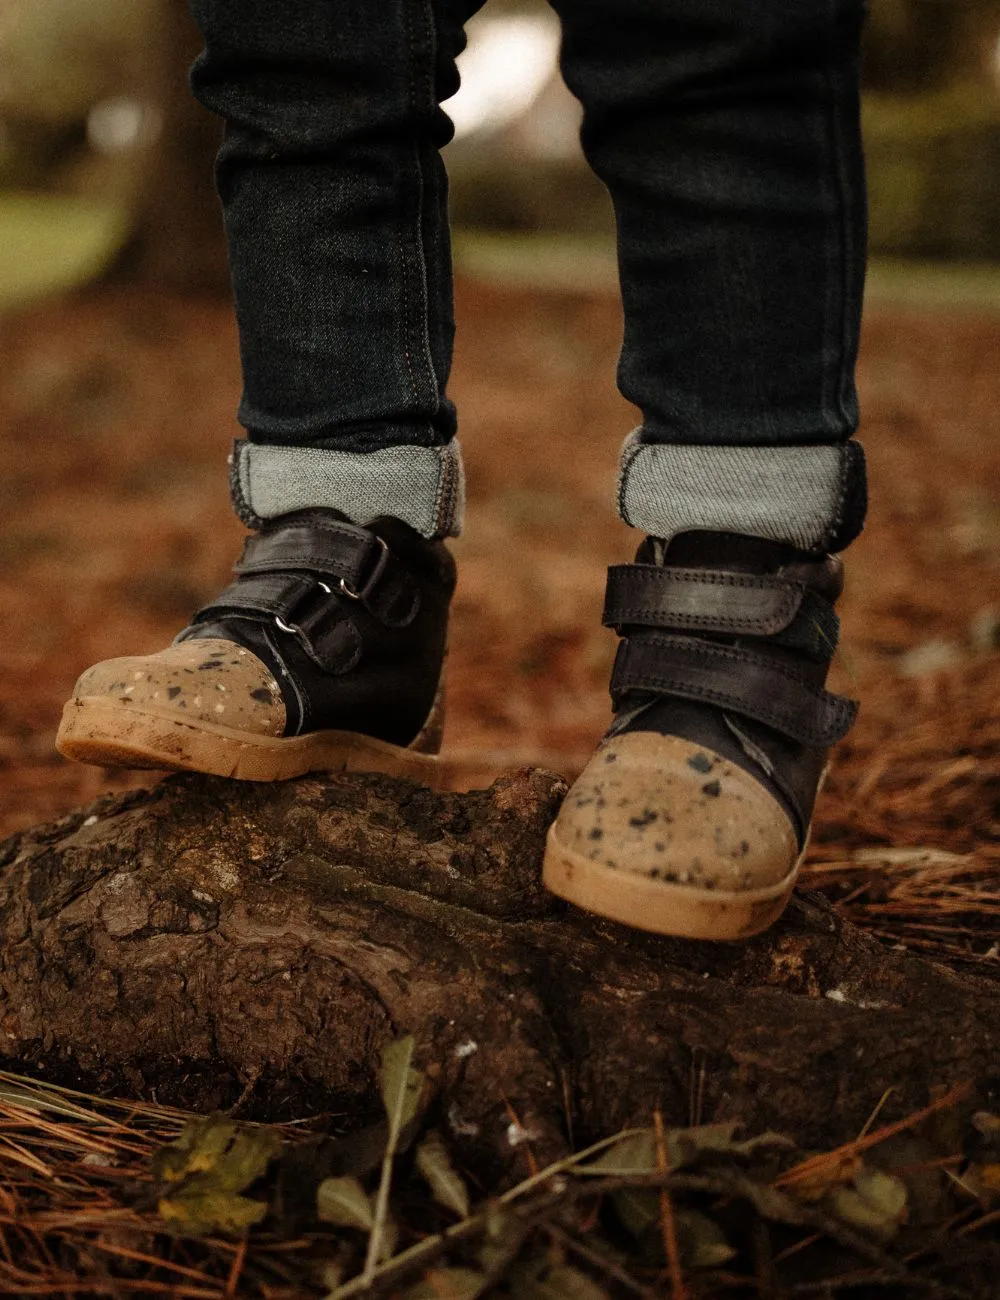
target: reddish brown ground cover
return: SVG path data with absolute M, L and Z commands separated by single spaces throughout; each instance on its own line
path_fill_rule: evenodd
M 843 645 L 834 685 L 862 697 L 862 719 L 834 760 L 810 855 L 814 881 L 846 899 L 854 914 L 898 937 L 989 966 L 1000 896 L 990 882 L 1000 862 L 1000 438 L 1000 317 L 881 308 L 868 315 L 861 372 L 873 505 L 868 531 L 850 553 Z M 0 321 L 0 434 L 6 451 L 0 485 L 0 834 L 55 816 L 103 791 L 150 779 L 70 765 L 51 749 L 61 704 L 79 670 L 100 657 L 159 648 L 224 581 L 242 534 L 226 503 L 225 466 L 238 392 L 235 334 L 226 306 L 105 287 Z M 608 295 L 516 290 L 465 282 L 459 289 L 460 340 L 452 389 L 461 409 L 469 478 L 468 530 L 455 547 L 461 571 L 452 642 L 447 756 L 455 785 L 481 784 L 500 767 L 537 763 L 571 773 L 581 766 L 607 718 L 606 684 L 615 638 L 598 625 L 605 565 L 628 555 L 634 538 L 611 515 L 617 444 L 634 419 L 612 384 L 620 327 L 618 304 Z M 903 676 L 904 653 L 935 640 L 926 672 Z

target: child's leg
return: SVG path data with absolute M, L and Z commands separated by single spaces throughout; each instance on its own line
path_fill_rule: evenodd
M 626 520 L 650 535 L 635 564 L 611 571 L 605 620 L 624 636 L 611 685 L 617 719 L 599 752 L 571 793 L 550 839 L 545 876 L 554 889 L 584 906 L 654 930 L 722 938 L 761 929 L 780 912 L 790 893 L 828 746 L 849 727 L 854 709 L 822 689 L 837 633 L 838 563 L 827 558 L 858 535 L 866 506 L 861 448 L 850 440 L 858 422 L 854 379 L 865 248 L 864 185 L 858 126 L 857 69 L 862 0 L 557 0 L 565 29 L 564 71 L 585 107 L 584 145 L 591 163 L 610 189 L 617 213 L 625 330 L 619 382 L 644 419 L 623 450 L 618 508 Z
M 244 375 L 240 416 L 249 436 L 236 447 L 231 478 L 236 510 L 253 529 L 232 583 L 165 652 L 98 664 L 83 675 L 66 709 L 58 743 L 63 753 L 85 761 L 194 769 L 257 779 L 277 779 L 315 768 L 359 766 L 429 777 L 440 734 L 440 683 L 454 567 L 441 541 L 461 526 L 462 480 L 453 409 L 445 396 L 453 331 L 444 170 L 438 153 L 451 128 L 437 104 L 458 86 L 454 62 L 474 0 L 193 0 L 207 45 L 192 74 L 196 94 L 227 121 L 217 172 L 229 246 Z
M 195 94 L 227 122 L 216 171 L 228 240 L 244 379 L 240 418 L 250 438 L 237 452 L 234 483 L 239 509 L 263 519 L 301 507 L 336 507 L 362 524 L 381 514 L 396 514 L 424 535 L 446 535 L 456 527 L 459 498 L 445 483 L 458 475 L 454 410 L 445 395 L 454 332 L 445 173 L 438 149 L 450 138 L 450 123 L 437 104 L 457 88 L 454 60 L 462 41 L 461 23 L 429 0 L 292 0 L 191 0 L 207 45 L 191 75 Z

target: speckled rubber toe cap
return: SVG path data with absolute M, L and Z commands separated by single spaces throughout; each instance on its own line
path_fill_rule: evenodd
M 631 732 L 614 738 L 600 748 L 571 789 L 550 832 L 543 871 L 544 882 L 553 892 L 591 911 L 654 932 L 700 938 L 737 938 L 766 928 L 785 906 L 793 886 L 801 851 L 795 829 L 783 807 L 752 775 L 715 753 L 686 739 L 649 732 Z
M 219 639 L 191 639 L 147 656 L 130 656 L 99 662 L 81 674 L 73 693 L 76 699 L 100 699 L 132 710 L 172 716 L 189 723 L 210 723 L 262 736 L 282 736 L 285 726 L 285 709 L 278 686 L 267 666 L 248 650 L 231 641 Z
M 55 746 L 61 754 L 76 761 L 110 767 L 191 771 L 255 781 L 287 780 L 312 771 L 378 771 L 434 786 L 440 782 L 437 757 L 427 750 L 437 744 L 443 705 L 440 692 L 423 731 L 407 749 L 358 732 L 325 729 L 286 737 L 286 713 L 280 691 L 268 667 L 249 650 L 226 639 L 200 638 L 183 641 L 153 655 L 127 657 L 101 662 L 83 673 L 65 707 Z

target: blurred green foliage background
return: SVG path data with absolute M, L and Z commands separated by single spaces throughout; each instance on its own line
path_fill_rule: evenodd
M 183 0 L 4 0 L 0 6 L 0 307 L 91 278 L 111 265 L 179 290 L 224 288 L 224 251 L 211 180 L 211 160 L 220 128 L 187 93 L 186 73 L 199 41 Z M 973 261 L 1000 259 L 1000 0 L 873 0 L 864 61 L 864 119 L 870 178 L 872 249 L 878 255 Z M 544 236 L 584 236 L 608 243 L 611 217 L 606 195 L 588 171 L 575 142 L 580 112 L 555 71 L 555 22 L 542 0 L 492 0 L 470 26 L 466 98 L 455 110 L 461 134 L 448 151 L 455 220 L 459 228 Z

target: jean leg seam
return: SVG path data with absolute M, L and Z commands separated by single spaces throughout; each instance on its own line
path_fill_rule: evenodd
M 404 355 L 412 393 L 415 401 L 419 401 L 419 390 L 410 347 L 410 321 L 411 317 L 409 283 L 409 272 L 405 239 L 405 231 L 400 231 L 396 238 L 396 249 L 400 270 L 400 280 L 403 302 L 403 318 L 402 341 Z M 409 7 L 404 0 L 404 24 L 406 51 L 409 62 L 409 90 L 410 112 L 414 110 L 416 69 L 415 46 L 410 27 Z
M 434 507 L 434 533 L 439 536 L 459 536 L 462 524 L 462 493 L 463 471 L 460 448 L 457 439 L 452 439 L 441 448 L 438 484 Z
M 827 211 L 834 207 L 833 220 L 828 219 L 827 232 L 825 240 L 826 266 L 820 396 L 822 425 L 835 434 L 834 396 L 831 369 L 840 372 L 842 358 L 839 352 L 834 368 L 830 363 L 834 333 L 833 319 L 842 309 L 842 297 L 835 299 L 839 288 L 842 295 L 842 275 L 835 272 L 838 253 L 841 266 L 844 260 L 842 218 L 838 200 L 842 199 L 839 178 L 831 182 L 829 171 L 837 171 L 833 118 L 835 114 L 834 101 L 835 93 L 829 56 L 823 63 L 822 80 L 824 105 L 823 118 L 823 149 L 825 156 L 822 174 L 822 190 Z
M 837 359 L 831 376 L 824 364 L 822 401 L 824 421 L 831 426 L 831 432 L 844 438 L 843 429 L 852 422 L 844 402 L 845 376 L 851 331 L 848 313 L 851 296 L 851 261 L 854 254 L 851 215 L 850 189 L 848 185 L 843 134 L 838 121 L 837 98 L 849 92 L 843 77 L 834 67 L 838 54 L 843 61 L 843 36 L 832 44 L 832 50 L 823 67 L 823 80 L 825 91 L 825 143 L 829 153 L 834 182 L 824 181 L 824 190 L 836 203 L 836 219 L 833 224 L 835 252 L 839 262 L 835 275 L 828 268 L 827 315 L 824 333 L 824 350 L 832 339 L 836 339 Z M 841 0 L 831 0 L 835 24 Z M 830 300 L 836 293 L 836 307 L 831 307 Z M 830 319 L 835 315 L 838 323 Z
M 434 402 L 440 403 L 439 385 L 430 347 L 428 315 L 430 309 L 423 229 L 424 222 L 425 188 L 422 160 L 422 146 L 417 127 L 423 107 L 419 91 L 427 83 L 421 72 L 420 43 L 415 33 L 411 7 L 407 0 L 403 0 L 406 47 L 410 65 L 409 88 L 409 108 L 415 136 L 406 169 L 411 173 L 415 186 L 415 202 L 412 210 L 413 226 L 397 238 L 397 251 L 400 258 L 401 280 L 404 298 L 404 326 L 403 349 L 414 399 L 420 401 L 420 383 L 412 344 L 416 333 L 420 333 L 422 369 Z M 431 46 L 427 56 L 428 67 L 434 68 L 434 16 L 425 2 L 422 9 Z M 414 295 L 410 277 L 414 275 L 406 254 L 409 234 L 418 266 L 415 275 L 418 289 Z

